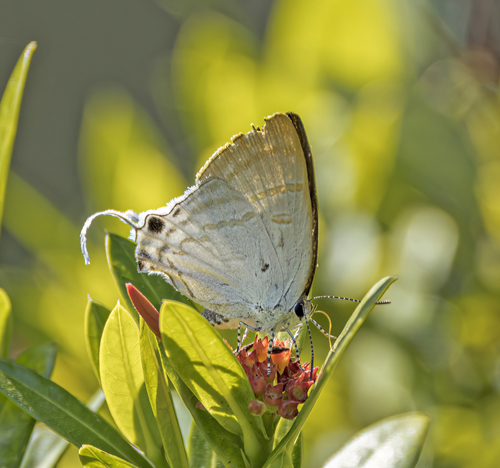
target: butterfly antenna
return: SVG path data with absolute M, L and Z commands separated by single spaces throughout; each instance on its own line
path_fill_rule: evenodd
M 132 215 L 138 216 L 134 213 L 130 212 L 125 213 L 114 210 L 108 210 L 100 212 L 94 214 L 87 219 L 83 227 L 80 235 L 81 245 L 81 249 L 85 260 L 85 264 L 88 265 L 90 262 L 90 260 L 87 249 L 87 232 L 93 220 L 97 217 L 103 215 L 108 215 L 116 217 L 126 224 L 135 229 L 139 229 L 142 227 L 136 222 L 136 218 Z
M 359 303 L 362 301 L 358 299 L 356 299 L 338 296 L 333 296 L 329 295 L 327 296 L 317 296 L 312 298 L 311 300 L 322 299 L 336 299 L 354 302 Z M 376 301 L 375 305 L 380 305 L 391 304 L 391 300 L 385 300 L 377 302 Z

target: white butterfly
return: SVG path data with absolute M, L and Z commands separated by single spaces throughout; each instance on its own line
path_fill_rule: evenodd
M 277 332 L 286 331 L 293 337 L 291 331 L 308 318 L 324 332 L 310 317 L 315 310 L 308 297 L 316 269 L 318 238 L 318 208 L 312 156 L 303 125 L 298 115 L 277 113 L 267 118 L 263 129 L 254 128 L 249 133 L 233 136 L 232 141 L 217 151 L 197 174 L 195 185 L 187 190 L 184 195 L 171 201 L 164 207 L 139 214 L 109 210 L 95 214 L 86 221 L 81 234 L 82 249 L 87 263 L 86 232 L 95 217 L 103 214 L 116 216 L 132 227 L 131 237 L 138 244 L 135 253 L 139 271 L 162 275 L 166 281 L 191 300 L 205 307 L 204 315 L 216 328 L 238 328 L 242 326 L 274 336 Z

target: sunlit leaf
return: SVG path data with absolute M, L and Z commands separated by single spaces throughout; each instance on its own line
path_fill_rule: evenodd
M 23 93 L 32 56 L 37 46 L 36 42 L 30 42 L 19 59 L 13 71 L 0 102 L 0 226 L 2 223 L 5 193 L 12 151 L 17 131 L 18 121 Z
M 324 468 L 413 468 L 417 464 L 425 439 L 430 419 L 422 413 L 407 413 L 382 420 L 357 433 L 348 443 L 327 462 Z
M 159 310 L 162 300 L 166 299 L 170 299 L 182 302 L 189 305 L 193 305 L 191 301 L 183 296 L 171 286 L 162 278 L 156 275 L 149 275 L 137 272 L 137 263 L 135 257 L 135 252 L 136 244 L 129 240 L 114 234 L 109 234 L 106 238 L 106 248 L 109 266 L 123 299 L 124 299 L 138 321 L 138 315 L 128 296 L 126 288 L 126 283 L 131 283 L 146 296 L 153 305 Z
M 4 290 L 0 288 L 0 358 L 8 358 L 10 354 L 13 326 L 13 320 L 11 312 L 11 305 L 10 300 L 7 294 Z
M 229 468 L 246 468 L 243 452 L 243 443 L 241 438 L 228 431 L 223 427 L 207 412 L 196 407 L 199 400 L 191 391 L 175 371 L 166 355 L 162 344 L 159 347 L 164 370 L 192 417 L 197 426 L 204 436 L 213 450 L 224 465 Z
M 42 422 L 70 442 L 77 446 L 89 443 L 106 451 L 133 462 L 139 467 L 152 468 L 147 460 L 126 442 L 114 428 L 103 418 L 89 409 L 81 402 L 60 386 L 24 366 L 1 359 L 0 364 L 0 391 L 35 419 Z
M 136 466 L 118 457 L 109 454 L 95 447 L 88 445 L 83 445 L 79 451 L 79 455 L 82 466 L 89 468 L 133 468 Z
M 52 431 L 43 424 L 37 424 L 35 428 L 23 459 L 20 468 L 55 468 L 63 455 L 69 446 L 69 442 Z M 105 401 L 104 393 L 99 389 L 86 405 L 93 411 L 97 411 Z
M 92 365 L 98 381 L 100 382 L 99 354 L 103 330 L 111 312 L 101 304 L 89 298 L 86 311 L 85 320 L 85 334 L 87 345 L 87 347 Z
M 162 366 L 161 359 L 156 336 L 152 332 L 145 323 L 141 319 L 141 357 L 146 387 L 153 412 L 156 419 L 162 440 L 164 449 L 169 462 L 172 467 L 187 468 L 189 467 L 187 456 L 181 431 L 173 402 Z
M 278 458 L 283 451 L 291 453 L 295 443 L 306 420 L 325 385 L 327 380 L 332 374 L 339 360 L 349 344 L 374 307 L 389 287 L 397 278 L 393 277 L 386 277 L 381 280 L 375 285 L 371 289 L 363 299 L 351 316 L 329 353 L 318 376 L 318 380 L 312 388 L 309 396 L 300 411 L 288 433 L 281 441 L 271 454 L 265 466 L 267 468 L 273 466 L 274 460 Z
M 226 429 L 236 435 L 242 435 L 246 454 L 256 465 L 265 452 L 261 445 L 271 443 L 265 440 L 265 431 L 261 419 L 253 417 L 248 410 L 248 406 L 254 395 L 245 373 L 240 364 L 213 327 L 194 309 L 181 303 L 172 301 L 164 301 L 160 313 L 160 328 L 166 353 L 175 370 L 212 416 Z
M 154 415 L 151 408 L 144 381 L 144 376 L 141 363 L 139 330 L 135 322 L 128 312 L 118 304 L 110 314 L 103 331 L 100 350 L 100 369 L 102 388 L 106 396 L 106 400 L 110 411 L 116 424 L 122 433 L 135 445 L 145 452 L 156 466 L 167 465 L 160 451 L 162 442 Z

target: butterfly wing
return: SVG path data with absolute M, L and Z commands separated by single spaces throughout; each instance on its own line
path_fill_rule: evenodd
M 288 311 L 310 288 L 316 264 L 317 238 L 317 206 L 311 155 L 300 119 L 295 115 L 276 114 L 268 119 L 262 131 L 258 129 L 234 137 L 231 143 L 217 151 L 197 175 L 196 185 L 182 197 L 169 203 L 166 207 L 141 214 L 143 228 L 137 231 L 137 258 L 140 270 L 163 274 L 169 282 L 187 297 L 230 320 L 228 327 L 237 326 L 239 319 L 250 325 L 255 317 L 273 310 Z
M 213 155 L 197 175 L 197 181 L 203 182 L 213 177 L 218 177 L 223 179 L 240 192 L 246 194 L 248 200 L 262 219 L 278 257 L 285 282 L 283 303 L 292 307 L 299 298 L 308 294 L 315 273 L 317 258 L 317 233 L 318 219 L 316 190 L 312 157 L 303 125 L 298 115 L 292 113 L 286 114 L 277 113 L 268 118 L 262 131 L 255 129 L 251 132 L 233 137 L 232 143 L 228 144 Z

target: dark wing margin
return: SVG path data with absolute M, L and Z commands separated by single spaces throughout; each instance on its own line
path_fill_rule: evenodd
M 292 122 L 300 140 L 307 167 L 308 182 L 311 204 L 313 221 L 312 222 L 312 243 L 313 251 L 311 264 L 309 267 L 309 272 L 308 281 L 302 295 L 307 297 L 311 288 L 315 273 L 317 264 L 318 238 L 318 206 L 316 186 L 314 168 L 311 149 L 309 145 L 306 133 L 302 122 L 300 118 L 297 114 L 290 112 L 286 113 Z

